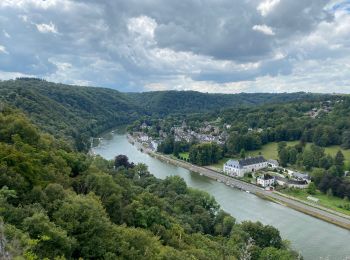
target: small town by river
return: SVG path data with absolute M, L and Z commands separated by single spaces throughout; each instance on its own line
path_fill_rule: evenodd
M 305 259 L 350 259 L 350 231 L 336 226 L 286 207 L 260 198 L 252 194 L 232 188 L 224 184 L 192 172 L 180 167 L 174 166 L 161 161 L 141 152 L 134 146 L 128 142 L 126 135 L 122 134 L 107 134 L 97 147 L 92 149 L 95 154 L 98 154 L 107 159 L 111 159 L 118 154 L 124 154 L 128 156 L 130 160 L 136 163 L 144 163 L 148 166 L 151 173 L 157 177 L 163 179 L 168 176 L 175 175 L 181 176 L 186 182 L 191 187 L 203 190 L 214 196 L 223 209 L 232 215 L 239 221 L 248 220 L 257 221 L 274 226 L 279 229 L 284 239 L 288 239 L 292 244 L 294 249 L 301 252 Z

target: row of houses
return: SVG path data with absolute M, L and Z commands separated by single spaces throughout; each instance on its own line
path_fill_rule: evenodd
M 309 181 L 305 179 L 301 180 L 291 179 L 284 178 L 279 176 L 272 176 L 268 174 L 264 174 L 262 175 L 257 177 L 257 184 L 261 186 L 266 188 L 267 187 L 273 186 L 276 184 L 283 186 L 298 188 L 307 188 L 309 183 Z
M 219 134 L 215 129 L 219 129 L 214 127 L 214 132 L 204 133 L 199 133 L 181 126 L 182 127 L 172 127 L 172 129 L 171 129 L 174 133 L 175 142 L 176 141 L 181 141 L 183 140 L 187 142 L 191 142 L 195 140 L 201 143 L 202 142 L 215 142 L 219 144 L 224 144 L 228 137 L 228 135 L 224 130 L 223 132 Z
M 223 172 L 232 177 L 244 177 L 245 174 L 255 172 L 268 167 L 275 168 L 279 167 L 278 161 L 274 160 L 267 160 L 262 156 L 258 156 L 256 157 L 249 157 L 244 159 L 238 160 L 230 160 L 225 163 L 223 167 Z M 286 178 L 277 175 L 273 176 L 269 174 L 264 174 L 257 177 L 257 184 L 263 187 L 268 187 L 272 186 L 276 184 L 283 186 L 293 187 L 300 188 L 306 188 L 311 180 L 308 174 L 289 171 L 290 178 Z

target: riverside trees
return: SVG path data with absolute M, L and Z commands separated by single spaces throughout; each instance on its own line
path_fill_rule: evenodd
M 256 259 L 267 254 L 264 249 L 274 247 L 274 253 L 285 254 L 291 259 L 297 259 L 296 254 L 285 245 L 273 241 L 282 241 L 279 232 L 274 227 L 251 223 L 248 230 L 244 225 L 235 223 L 234 218 L 221 210 L 213 198 L 206 193 L 188 188 L 185 182 L 180 177 L 169 177 L 164 180 L 159 180 L 150 174 L 145 165 L 137 165 L 130 167 L 127 157 L 119 156 L 117 162 L 107 161 L 99 157 L 94 158 L 75 152 L 63 142 L 41 132 L 20 113 L 6 107 L 0 114 L 0 122 L 10 122 L 0 124 L 0 226 L 1 254 L 5 253 L 11 258 L 42 259 L 169 259 L 202 259 L 239 258 L 243 247 L 249 241 L 254 244 L 248 251 Z M 270 234 L 258 239 L 257 233 Z

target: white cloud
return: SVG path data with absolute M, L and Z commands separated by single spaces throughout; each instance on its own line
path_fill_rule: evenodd
M 28 21 L 28 16 L 26 15 L 19 15 L 18 17 L 25 23 L 29 22 Z
M 44 24 L 46 23 L 39 24 L 35 24 L 39 32 L 44 33 L 53 33 L 57 34 L 58 32 L 55 25 L 51 22 L 49 23 L 51 24 Z
M 1 0 L 0 3 L 0 8 L 10 8 L 25 9 L 30 7 L 42 9 L 46 9 L 59 6 L 61 8 L 66 8 L 68 7 L 66 6 L 70 4 L 70 0 Z
M 0 80 L 7 80 L 14 79 L 20 77 L 35 77 L 34 75 L 30 75 L 18 72 L 9 72 L 0 70 Z
M 264 24 L 260 25 L 255 25 L 251 28 L 255 31 L 258 31 L 264 34 L 274 36 L 272 35 L 276 35 L 275 34 L 272 28 Z
M 154 31 L 157 25 L 156 21 L 153 19 L 147 16 L 141 16 L 139 17 L 130 18 L 128 22 L 127 27 L 130 32 L 133 32 L 146 37 L 154 39 Z
M 11 38 L 11 37 L 7 31 L 5 30 L 3 30 L 3 33 L 6 38 Z
M 257 9 L 261 14 L 263 16 L 267 16 L 280 2 L 280 0 L 265 0 L 258 5 Z
M 0 53 L 8 54 L 10 53 L 6 50 L 5 46 L 0 45 Z

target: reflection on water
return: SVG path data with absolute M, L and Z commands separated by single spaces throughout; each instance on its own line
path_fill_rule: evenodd
M 135 147 L 128 143 L 125 135 L 115 134 L 101 140 L 100 146 L 94 148 L 93 151 L 107 159 L 111 159 L 118 154 L 124 154 L 128 156 L 131 161 L 138 163 L 142 162 L 148 165 L 150 172 L 159 178 L 163 179 L 167 176 L 176 175 L 181 176 L 189 186 L 206 191 L 213 196 L 223 209 L 231 214 L 239 221 L 248 220 L 257 221 L 274 226 L 279 229 L 284 239 L 290 240 L 294 248 L 302 253 L 305 259 L 319 259 L 328 257 L 328 259 L 345 259 L 348 255 L 350 258 L 350 231 L 338 227 L 272 202 L 260 199 L 254 195 L 234 189 L 223 184 L 184 169 L 160 161 L 138 151 Z

